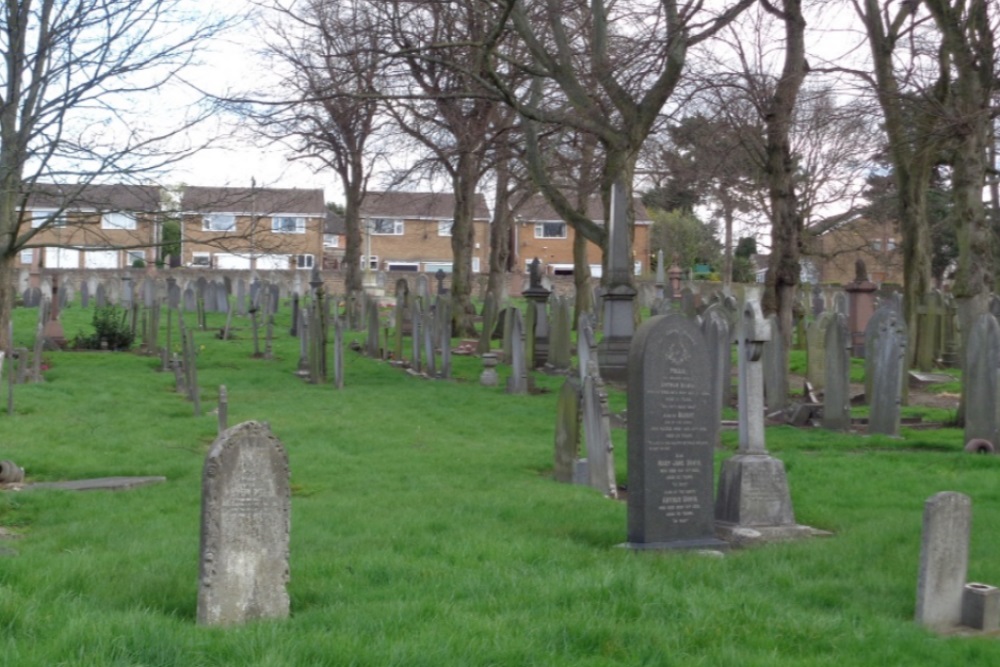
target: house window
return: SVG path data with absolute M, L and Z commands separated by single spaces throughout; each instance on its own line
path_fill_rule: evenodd
M 479 273 L 481 269 L 481 261 L 479 257 L 472 257 L 472 265 L 471 269 L 473 273 Z
M 145 251 L 141 250 L 126 250 L 128 266 L 130 267 L 135 266 L 137 262 L 141 262 L 143 266 L 146 260 Z
M 312 269 L 314 265 L 314 256 L 311 254 L 299 254 L 294 256 L 295 267 L 299 269 Z
M 33 210 L 31 213 L 31 228 L 39 228 L 47 223 L 53 227 L 66 227 L 66 218 L 64 214 L 58 214 L 53 210 Z
M 29 265 L 33 264 L 33 259 L 34 253 L 33 249 L 28 249 L 20 251 L 20 260 L 22 264 Z
M 419 263 L 403 262 L 390 262 L 387 263 L 387 271 L 406 271 L 415 272 L 419 270 Z
M 305 218 L 294 216 L 277 216 L 272 218 L 272 233 L 305 234 Z
M 340 248 L 340 234 L 324 234 L 324 247 L 333 248 Z
M 535 224 L 535 238 L 567 238 L 566 226 L 566 222 L 546 222 Z
M 882 239 L 876 239 L 871 242 L 872 250 L 879 253 L 882 249 Z
M 897 244 L 895 240 L 896 239 L 891 239 L 891 238 L 887 240 L 886 250 L 890 252 L 894 251 L 897 247 Z
M 137 225 L 136 216 L 122 212 L 103 213 L 101 224 L 102 229 L 115 230 L 135 230 Z
M 211 254 L 208 252 L 193 252 L 192 257 L 191 266 L 200 267 L 211 267 Z
M 203 216 L 203 231 L 220 232 L 226 232 L 235 230 L 236 224 L 235 215 L 226 213 L 214 213 Z
M 373 218 L 370 222 L 371 233 L 375 235 L 403 235 L 404 231 L 404 224 L 402 220 L 382 218 Z
M 361 256 L 360 260 L 361 268 L 364 269 L 366 264 L 366 258 L 368 261 L 368 268 L 371 270 L 378 270 L 378 256 L 372 256 L 369 258 L 364 257 L 366 256 Z
M 452 236 L 453 220 L 443 220 L 438 222 L 438 236 L 444 237 L 448 237 Z

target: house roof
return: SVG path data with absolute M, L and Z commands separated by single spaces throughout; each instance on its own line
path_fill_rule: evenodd
M 517 216 L 525 223 L 540 221 L 562 221 L 562 217 L 558 214 L 542 194 L 534 195 L 518 209 Z M 587 216 L 595 222 L 603 222 L 604 216 L 603 205 L 600 197 L 595 195 L 589 198 Z M 636 222 L 640 224 L 649 224 L 651 220 L 647 211 L 639 197 L 633 197 Z
M 379 217 L 389 217 L 411 219 L 428 219 L 449 220 L 454 218 L 455 198 L 453 193 L 410 192 L 369 192 L 365 196 L 364 202 L 361 207 L 361 216 L 366 218 Z M 481 193 L 476 193 L 474 208 L 474 219 L 489 221 L 490 217 L 485 198 Z
M 296 214 L 325 218 L 326 210 L 323 191 L 319 189 L 253 188 L 186 186 L 183 190 L 180 206 L 182 211 L 194 213 L 223 213 L 268 215 L 273 214 Z
M 57 209 L 68 210 L 101 211 L 156 212 L 161 209 L 161 192 L 159 187 L 127 184 L 103 185 L 87 185 L 36 183 L 31 186 L 27 200 L 27 209 Z

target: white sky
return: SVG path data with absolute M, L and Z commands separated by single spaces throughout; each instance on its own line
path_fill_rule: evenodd
M 249 187 L 253 178 L 260 187 L 319 188 L 324 189 L 327 201 L 344 202 L 337 177 L 329 170 L 317 172 L 318 164 L 289 159 L 294 153 L 286 146 L 259 144 L 248 130 L 237 130 L 238 119 L 228 113 L 219 113 L 193 139 L 211 137 L 218 142 L 218 147 L 203 150 L 174 167 L 165 180 L 173 184 L 181 183 L 195 185 Z M 210 94 L 222 95 L 266 80 L 268 72 L 266 65 L 253 49 L 261 44 L 253 25 L 241 25 L 216 39 L 198 54 L 203 63 L 186 71 L 184 76 Z M 251 0 L 183 0 L 200 11 L 248 15 L 252 6 Z

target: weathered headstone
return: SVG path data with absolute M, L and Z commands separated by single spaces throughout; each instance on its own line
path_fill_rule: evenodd
M 510 357 L 511 373 L 507 381 L 506 392 L 513 394 L 524 394 L 528 392 L 528 372 L 525 351 L 525 334 L 520 309 L 512 308 L 507 311 L 510 324 L 510 338 L 511 352 Z
M 719 423 L 712 418 L 711 394 L 707 374 L 708 360 L 704 340 L 698 327 L 682 314 L 669 314 L 648 320 L 636 331 L 629 356 L 628 372 L 628 542 L 630 547 L 641 549 L 676 548 L 711 548 L 725 546 L 714 534 L 713 453 Z
M 963 591 L 966 582 L 971 524 L 971 499 L 964 494 L 953 492 L 943 492 L 933 495 L 926 501 L 924 510 L 916 604 L 916 621 L 922 625 L 937 630 L 946 630 L 961 623 Z
M 596 489 L 609 498 L 617 498 L 617 484 L 615 475 L 607 395 L 595 365 L 592 361 L 582 387 L 582 418 L 590 486 Z
M 547 365 L 556 371 L 566 371 L 570 369 L 571 363 L 570 345 L 572 312 L 571 307 L 567 299 L 563 297 L 556 297 L 553 304 L 553 314 L 549 339 L 548 361 Z
M 976 319 L 968 336 L 964 375 L 966 401 L 964 438 L 966 443 L 974 439 L 985 439 L 996 447 L 1000 446 L 1000 400 L 998 400 L 998 372 L 1000 372 L 1000 325 L 991 313 L 983 313 Z
M 788 537 L 807 528 L 796 526 L 784 465 L 781 461 L 769 455 L 766 448 L 765 437 L 763 348 L 773 332 L 773 322 L 763 317 L 758 301 L 748 301 L 744 307 L 744 315 L 738 335 L 739 393 L 739 449 L 737 454 L 724 462 L 721 471 L 715 514 L 718 520 L 728 525 L 754 529 L 774 537 Z
M 788 373 L 785 365 L 784 346 L 779 326 L 778 318 L 773 314 L 766 318 L 769 339 L 765 340 L 763 346 L 764 388 L 767 408 L 772 411 L 784 410 L 788 402 Z
M 711 409 L 712 420 L 721 423 L 723 407 L 727 405 L 731 397 L 731 337 L 729 320 L 720 304 L 714 304 L 704 311 L 701 327 L 706 343 L 708 362 L 707 372 L 712 402 Z
M 207 456 L 203 470 L 200 566 L 197 619 L 201 625 L 234 625 L 253 620 L 286 618 L 289 614 L 289 599 L 286 587 L 289 576 L 290 489 L 288 459 L 284 446 L 265 425 L 250 420 L 221 433 L 213 444 Z
M 91 292 L 87 281 L 85 279 L 81 285 L 81 306 L 84 308 L 88 308 L 90 303 L 90 296 Z
M 612 186 L 608 233 L 606 289 L 601 293 L 603 308 L 603 337 L 599 345 L 600 375 L 610 382 L 625 382 L 628 378 L 632 340 L 635 329 L 634 300 L 637 293 L 631 283 L 631 276 L 634 271 L 634 265 L 629 249 L 630 241 L 627 217 L 627 203 L 622 182 L 616 181 Z
M 832 318 L 826 330 L 825 345 L 825 360 L 826 374 L 823 403 L 824 407 L 822 423 L 823 427 L 832 430 L 848 430 L 850 426 L 850 358 L 849 354 L 850 342 L 845 316 L 838 312 Z
M 572 483 L 575 464 L 579 454 L 580 436 L 580 413 L 581 389 L 579 381 L 574 377 L 569 377 L 564 383 L 558 396 L 555 435 L 555 452 L 554 479 L 559 482 L 566 483 Z
M 889 316 L 877 319 L 874 315 L 868 322 L 869 329 L 874 322 L 878 329 L 870 338 L 866 329 L 865 340 L 872 339 L 872 347 L 865 343 L 866 363 L 866 386 L 868 381 L 868 370 L 871 369 L 871 393 L 866 395 L 870 409 L 868 425 L 868 433 L 895 436 L 899 433 L 900 417 L 905 371 L 905 357 L 907 341 L 907 332 L 905 322 L 894 310 L 885 309 Z
M 827 331 L 836 315 L 831 312 L 824 312 L 809 325 L 806 332 L 807 350 L 807 380 L 815 391 L 823 391 L 826 381 L 826 339 Z
M 578 321 L 577 334 L 577 354 L 579 383 L 581 387 L 589 371 L 591 361 L 597 362 L 597 347 L 594 337 L 594 333 L 590 316 L 585 313 L 581 313 Z

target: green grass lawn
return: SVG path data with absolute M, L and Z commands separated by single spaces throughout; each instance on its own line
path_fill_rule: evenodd
M 295 376 L 299 341 L 288 338 L 287 306 L 278 321 L 274 360 L 253 359 L 249 322 L 235 317 L 235 340 L 215 338 L 223 317 L 210 315 L 210 331 L 196 333 L 205 416 L 196 418 L 156 359 L 129 353 L 49 353 L 46 383 L 15 388 L 16 414 L 0 413 L 0 459 L 13 459 L 36 481 L 122 475 L 165 475 L 168 483 L 122 492 L 8 491 L 0 493 L 0 525 L 20 536 L 0 544 L 17 555 L 0 556 L 0 666 L 355 665 L 359 666 L 836 665 L 987 665 L 1000 663 L 1000 644 L 994 639 L 937 637 L 913 624 L 922 511 L 925 499 L 942 489 L 968 493 L 975 503 L 969 579 L 1000 584 L 1000 458 L 963 454 L 960 430 L 904 431 L 902 438 L 865 437 L 783 427 L 768 430 L 768 447 L 786 463 L 797 519 L 836 536 L 734 552 L 721 559 L 686 553 L 634 553 L 617 547 L 626 539 L 626 508 L 587 488 L 556 484 L 550 478 L 558 378 L 536 377 L 541 393 L 521 397 L 478 385 L 479 360 L 455 357 L 455 381 L 427 381 L 348 351 L 345 390 L 305 384 Z M 212 410 L 221 383 L 229 390 L 229 421 L 266 420 L 289 451 L 292 483 L 291 619 L 226 629 L 196 626 L 201 465 L 217 430 Z M 18 343 L 31 343 L 35 310 L 18 310 L 14 322 Z M 67 338 L 88 327 L 89 314 L 76 307 L 64 311 Z M 626 433 L 614 431 L 619 479 L 625 481 Z M 717 463 L 735 450 L 735 432 L 726 431 Z M 612 410 L 625 408 L 624 396 L 612 392 Z

